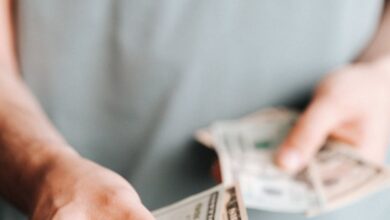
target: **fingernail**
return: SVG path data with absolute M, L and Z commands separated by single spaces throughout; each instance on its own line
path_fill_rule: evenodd
M 302 159 L 300 154 L 297 150 L 291 149 L 287 149 L 289 150 L 284 150 L 284 151 L 281 156 L 280 162 L 282 163 L 283 168 L 287 170 L 288 171 L 293 172 L 297 171 L 300 167 L 302 162 Z

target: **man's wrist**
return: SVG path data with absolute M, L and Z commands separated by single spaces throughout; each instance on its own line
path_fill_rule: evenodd
M 31 212 L 34 208 L 36 203 L 40 196 L 41 192 L 45 187 L 48 183 L 46 182 L 50 181 L 48 177 L 53 171 L 59 168 L 64 161 L 69 161 L 71 160 L 76 161 L 82 159 L 80 155 L 71 147 L 65 144 L 51 145 L 53 144 L 45 144 L 45 146 L 34 146 L 41 149 L 37 154 L 33 156 L 33 160 L 34 168 L 30 170 L 31 181 L 30 185 L 31 201 L 27 201 L 28 212 Z

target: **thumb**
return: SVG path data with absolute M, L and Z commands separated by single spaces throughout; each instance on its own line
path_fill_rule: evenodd
M 315 98 L 298 120 L 294 127 L 292 129 L 287 137 L 280 147 L 276 155 L 276 164 L 285 170 L 293 173 L 298 171 L 303 168 L 324 143 L 333 128 L 334 130 L 341 118 L 341 112 L 338 111 L 330 101 L 322 98 Z

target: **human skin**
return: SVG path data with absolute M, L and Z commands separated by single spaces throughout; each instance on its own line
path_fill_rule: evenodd
M 354 63 L 336 69 L 328 74 L 317 87 L 312 100 L 280 148 L 276 156 L 276 163 L 282 168 L 290 172 L 295 172 L 303 168 L 323 145 L 327 138 L 333 138 L 347 142 L 367 159 L 375 163 L 383 163 L 390 138 L 390 4 L 387 4 L 379 29 L 371 44 Z
M 11 17 L 11 0 L 0 0 L 0 153 L 0 194 L 29 216 L 33 220 L 88 220 L 92 219 L 97 220 L 121 219 L 126 220 L 148 220 L 154 219 L 150 212 L 143 206 L 139 197 L 128 182 L 117 174 L 101 166 L 81 157 L 76 151 L 72 149 L 51 124 L 23 82 L 18 71 L 14 46 Z
M 128 182 L 115 173 L 80 156 L 64 139 L 49 121 L 19 75 L 14 47 L 10 8 L 11 0 L 1 0 L 0 5 L 0 170 L 0 194 L 28 215 L 32 220 L 69 219 L 85 220 L 90 219 L 126 219 L 130 220 L 141 219 L 153 219 L 150 213 L 142 204 L 137 194 Z M 361 146 L 368 146 L 367 151 L 380 156 L 385 148 L 385 135 L 388 129 L 388 116 L 383 113 L 388 110 L 388 101 L 380 99 L 378 94 L 390 95 L 386 87 L 389 83 L 389 62 L 388 53 L 390 49 L 387 40 L 390 27 L 388 7 L 386 16 L 373 43 L 361 57 L 360 61 L 337 70 L 321 83 L 313 101 L 279 152 L 277 159 L 278 164 L 286 169 L 300 169 L 310 158 L 329 134 L 337 135 L 357 144 L 357 149 L 364 149 L 358 144 L 374 141 Z M 315 115 L 327 116 L 330 122 L 321 122 Z M 349 102 L 335 98 L 342 92 Z M 376 132 L 369 133 L 374 126 Z M 371 134 L 371 138 L 360 139 Z M 368 109 L 365 105 L 374 107 Z M 335 105 L 339 108 L 330 108 Z

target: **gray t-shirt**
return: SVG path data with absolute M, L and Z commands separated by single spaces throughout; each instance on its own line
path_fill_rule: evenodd
M 178 1 L 128 0 L 107 1 L 101 0 L 68 1 L 54 0 L 21 0 L 18 6 L 19 45 L 22 71 L 29 86 L 39 99 L 50 118 L 67 139 L 82 155 L 98 162 L 118 172 L 129 180 L 137 190 L 148 208 L 155 209 L 207 188 L 215 184 L 209 174 L 209 165 L 213 159 L 213 155 L 192 141 L 193 131 L 217 119 L 238 117 L 263 107 L 282 105 L 301 105 L 307 101 L 314 86 L 330 70 L 353 60 L 367 44 L 376 30 L 383 6 L 382 0 L 217 0 L 182 0 Z M 317 219 L 386 219 L 387 207 L 390 203 L 390 192 L 386 195 L 378 195 L 348 208 Z M 304 217 L 251 211 L 251 219 L 302 219 Z M 1 219 L 17 219 L 7 207 L 0 214 Z

